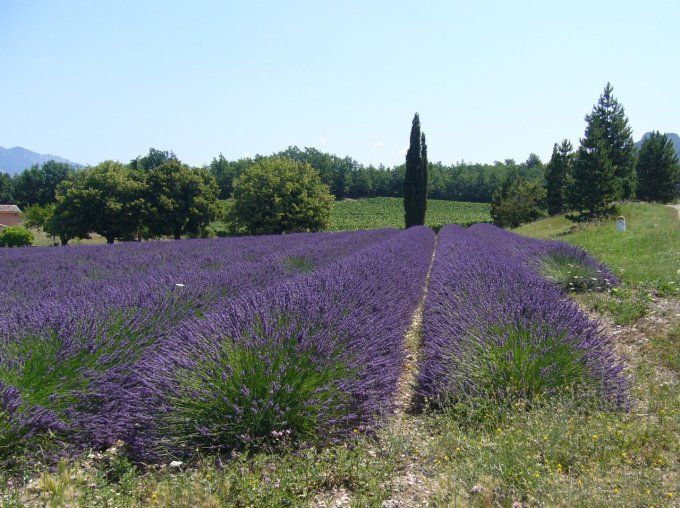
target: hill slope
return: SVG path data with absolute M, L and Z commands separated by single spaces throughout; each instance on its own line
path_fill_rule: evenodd
M 67 163 L 75 167 L 81 167 L 82 165 L 72 162 L 62 157 L 50 154 L 42 154 L 20 147 L 6 148 L 0 147 L 0 172 L 7 172 L 10 174 L 16 174 L 36 164 L 42 164 L 48 161 L 52 160 L 63 163 Z

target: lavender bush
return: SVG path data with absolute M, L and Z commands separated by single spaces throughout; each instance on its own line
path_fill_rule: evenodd
M 106 436 L 97 436 L 89 432 L 91 422 L 102 418 L 113 391 L 123 389 L 103 381 L 123 378 L 155 342 L 169 336 L 187 319 L 194 319 L 250 290 L 261 289 L 304 275 L 399 234 L 397 230 L 324 234 L 301 234 L 270 237 L 147 243 L 111 246 L 50 249 L 14 249 L 1 252 L 0 303 L 0 379 L 5 395 L 0 402 L 0 440 L 9 436 L 30 437 L 37 432 L 50 430 L 87 445 L 106 442 Z M 110 427 L 117 428 L 111 420 Z
M 627 387 L 622 365 L 614 353 L 609 339 L 595 322 L 589 320 L 575 303 L 566 298 L 559 286 L 541 276 L 538 270 L 541 259 L 551 252 L 565 252 L 586 262 L 596 264 L 583 254 L 561 244 L 535 241 L 517 236 L 490 225 L 478 225 L 465 230 L 456 226 L 448 226 L 441 230 L 424 311 L 423 359 L 419 373 L 417 391 L 421 400 L 437 404 L 453 403 L 471 397 L 489 397 L 502 400 L 522 398 L 527 399 L 555 393 L 567 387 L 585 386 L 596 391 L 607 401 L 620 406 L 626 403 Z M 615 279 L 601 266 L 597 265 L 603 279 L 614 283 Z
M 340 438 L 355 430 L 372 428 L 383 414 L 390 412 L 404 356 L 403 337 L 422 292 L 434 242 L 434 232 L 425 228 L 413 228 L 314 273 L 231 300 L 201 318 L 190 320 L 148 350 L 130 376 L 109 379 L 101 391 L 120 395 L 109 401 L 105 418 L 91 420 L 92 434 L 112 440 L 122 438 L 135 456 L 146 459 L 208 451 L 223 451 L 254 443 L 274 444 L 283 439 L 316 441 Z M 117 427 L 110 426 L 111 419 L 119 423 Z

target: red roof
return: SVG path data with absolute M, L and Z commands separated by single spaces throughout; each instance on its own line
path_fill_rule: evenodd
M 20 208 L 16 205 L 6 204 L 0 204 L 0 213 L 21 213 L 21 212 Z

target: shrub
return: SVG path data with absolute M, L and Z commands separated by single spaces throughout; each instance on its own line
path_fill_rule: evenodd
M 172 446 L 184 446 L 189 449 L 222 450 L 244 445 L 267 445 L 272 447 L 295 439 L 310 441 L 317 440 L 319 430 L 330 434 L 335 424 L 350 411 L 348 396 L 339 389 L 339 382 L 349 375 L 339 353 L 331 354 L 338 359 L 327 358 L 321 369 L 315 356 L 328 353 L 303 348 L 291 341 L 270 344 L 265 338 L 259 345 L 236 344 L 231 341 L 224 342 L 219 356 L 207 359 L 190 368 L 181 369 L 178 373 L 179 392 L 169 400 L 174 410 L 167 414 L 161 424 L 166 430 L 165 435 L 173 441 Z
M 17 226 L 11 226 L 3 229 L 0 233 L 0 247 L 20 247 L 32 245 L 34 238 L 33 234 L 25 228 Z
M 491 206 L 491 216 L 495 224 L 501 227 L 514 228 L 528 222 L 532 222 L 545 216 L 545 205 L 546 191 L 541 183 L 532 181 L 518 181 L 505 184 L 501 190 L 495 194 Z
M 476 225 L 466 230 L 455 226 L 445 227 L 441 232 L 424 310 L 423 360 L 418 379 L 418 394 L 422 402 L 431 401 L 437 405 L 456 404 L 469 398 L 486 397 L 493 400 L 508 401 L 553 396 L 565 390 L 578 389 L 586 393 L 597 393 L 609 404 L 624 406 L 627 402 L 627 380 L 609 338 L 603 334 L 597 322 L 590 321 L 574 302 L 565 297 L 560 288 L 537 273 L 536 264 L 548 248 L 556 249 L 560 244 L 529 240 L 488 225 Z
M 324 229 L 329 225 L 331 208 L 333 198 L 327 186 L 321 182 L 318 172 L 308 164 L 302 164 L 288 159 L 273 158 L 260 161 L 247 170 L 234 181 L 233 206 L 230 213 L 233 228 L 237 231 L 243 231 L 248 234 L 275 234 L 287 232 L 318 231 Z
M 573 292 L 598 291 L 607 291 L 610 287 L 610 283 L 596 266 L 586 263 L 581 259 L 560 253 L 550 253 L 542 259 L 542 265 L 540 268 L 540 273 L 549 279 L 557 283 L 563 290 Z

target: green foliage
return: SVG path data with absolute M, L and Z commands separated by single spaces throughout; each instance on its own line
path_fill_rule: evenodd
M 321 182 L 317 171 L 307 164 L 300 164 L 290 159 L 263 159 L 247 170 L 234 182 L 233 205 L 231 212 L 231 220 L 234 228 L 252 234 L 276 234 L 286 232 L 317 231 L 326 228 L 330 219 L 330 212 L 333 198 L 328 191 L 328 187 Z
M 403 202 L 400 198 L 378 197 L 362 199 L 337 201 L 333 205 L 329 229 L 334 231 L 384 228 L 388 227 L 405 228 Z M 447 224 L 457 224 L 468 226 L 474 223 L 491 221 L 489 204 L 485 203 L 471 203 L 429 199 L 425 224 L 429 227 L 438 229 Z
M 157 167 L 165 163 L 178 160 L 175 154 L 171 151 L 162 151 L 150 147 L 149 152 L 146 156 L 140 156 L 130 161 L 129 168 L 133 170 L 148 171 Z
M 615 183 L 614 187 L 616 191 L 613 198 L 617 200 L 634 199 L 637 179 L 635 170 L 636 160 L 636 152 L 631 130 L 623 107 L 613 95 L 613 88 L 611 84 L 607 83 L 597 103 L 590 114 L 586 116 L 587 125 L 584 139 L 594 138 L 603 140 L 610 162 L 613 167 Z
M 145 175 L 144 199 L 147 217 L 144 223 L 146 235 L 155 237 L 167 235 L 179 239 L 183 235 L 198 236 L 203 232 L 211 221 L 218 217 L 220 210 L 217 200 L 218 188 L 214 178 L 206 169 L 193 169 L 175 159 L 171 159 L 148 170 Z
M 13 191 L 14 200 L 23 207 L 33 204 L 44 206 L 54 202 L 56 198 L 57 189 L 61 183 L 74 173 L 73 169 L 67 163 L 60 163 L 53 161 L 49 161 L 41 165 L 35 165 L 16 176 L 14 180 Z
M 636 161 L 635 146 L 632 139 L 632 131 L 628 124 L 623 107 L 613 96 L 613 87 L 608 83 L 590 114 L 586 116 L 586 130 L 575 158 L 572 175 L 569 181 L 567 196 L 569 209 L 578 213 L 569 217 L 577 222 L 614 214 L 616 209 L 613 203 L 618 200 L 634 198 L 637 180 L 635 168 Z
M 10 175 L 6 173 L 0 172 L 0 204 L 10 204 L 14 202 L 13 192 L 14 188 L 14 184 L 12 179 Z
M 244 158 L 234 161 L 229 161 L 221 154 L 212 160 L 208 168 L 210 172 L 215 178 L 218 184 L 220 191 L 219 198 L 225 200 L 232 196 L 233 190 L 233 181 L 247 169 L 255 163 L 255 160 L 250 158 Z
M 496 224 L 502 227 L 517 227 L 524 223 L 533 221 L 545 216 L 545 204 L 546 192 L 541 182 L 522 180 L 516 171 L 509 173 L 501 188 L 495 193 L 491 205 L 491 217 Z
M 666 136 L 657 131 L 645 139 L 639 151 L 637 167 L 638 182 L 637 195 L 640 200 L 668 203 L 673 201 L 680 197 L 680 163 L 671 140 Z
M 566 188 L 568 180 L 571 175 L 571 168 L 573 160 L 573 148 L 570 142 L 565 139 L 559 144 L 554 145 L 551 159 L 547 167 L 546 175 L 547 197 L 547 210 L 550 215 L 556 215 L 562 213 L 566 208 Z
M 582 141 L 576 155 L 571 179 L 567 194 L 569 209 L 576 211 L 576 215 L 568 216 L 572 221 L 583 221 L 612 215 L 617 211 L 614 202 L 621 193 L 620 181 L 616 176 L 617 170 L 603 131 L 594 127 L 589 127 L 586 137 Z
M 406 167 L 404 181 L 404 202 L 405 224 L 407 228 L 416 225 L 424 225 L 425 221 L 427 202 L 428 170 L 427 147 L 424 132 L 422 134 L 418 112 L 413 118 L 410 136 L 410 145 L 406 155 Z
M 38 204 L 34 204 L 24 208 L 22 216 L 25 227 L 45 230 L 51 219 L 54 212 L 55 206 L 54 204 L 50 204 L 43 206 Z
M 319 440 L 327 441 L 333 433 L 333 419 L 345 415 L 347 399 L 335 383 L 348 375 L 347 368 L 339 358 L 328 358 L 323 369 L 319 369 L 315 350 L 301 350 L 295 341 L 281 344 L 266 343 L 258 347 L 245 347 L 225 340 L 222 350 L 216 357 L 201 359 L 196 366 L 180 371 L 177 379 L 182 392 L 170 401 L 171 409 L 163 418 L 164 435 L 190 453 L 197 450 L 214 451 L 256 446 L 276 447 L 294 441 L 313 442 Z M 331 420 L 321 419 L 322 414 Z
M 297 147 L 291 147 L 274 155 L 274 157 L 290 159 L 302 164 L 309 164 L 318 171 L 322 182 L 327 185 L 337 201 L 349 196 L 356 196 L 360 187 L 367 186 L 366 182 L 358 181 L 354 183 L 355 177 L 362 178 L 359 172 L 362 168 L 358 162 L 348 156 L 343 158 L 332 154 L 323 153 L 314 148 L 306 148 L 302 151 Z M 367 177 L 368 173 L 365 169 L 362 173 L 363 177 Z
M 49 230 L 53 234 L 60 237 L 62 241 L 77 237 L 85 237 L 91 232 L 95 232 L 106 238 L 108 244 L 117 240 L 129 240 L 140 237 L 145 208 L 144 194 L 145 186 L 141 178 L 127 169 L 124 165 L 111 161 L 105 161 L 94 167 L 79 171 L 61 184 L 57 196 L 57 204 Z
M 23 227 L 17 226 L 8 226 L 0 231 L 0 247 L 23 247 L 32 245 L 34 238 L 33 234 L 30 231 Z
M 402 164 L 395 167 L 373 166 L 365 166 L 350 157 L 342 157 L 312 148 L 300 148 L 292 146 L 271 156 L 273 157 L 290 159 L 297 162 L 309 164 L 319 172 L 321 181 L 329 187 L 337 201 L 345 198 L 386 197 L 403 197 L 404 182 L 406 165 Z M 511 159 L 501 162 L 497 161 L 491 164 L 471 164 L 463 161 L 450 165 L 428 162 L 428 173 L 427 194 L 429 198 L 447 200 L 479 202 L 490 202 L 494 191 L 498 188 L 509 171 L 517 169 L 525 180 L 543 181 L 545 169 L 539 158 L 533 154 L 523 163 L 517 164 Z M 233 181 L 250 167 L 268 157 L 257 155 L 253 158 L 244 158 L 230 162 L 221 154 L 212 160 L 208 168 L 218 182 L 221 200 L 229 198 L 233 191 Z

